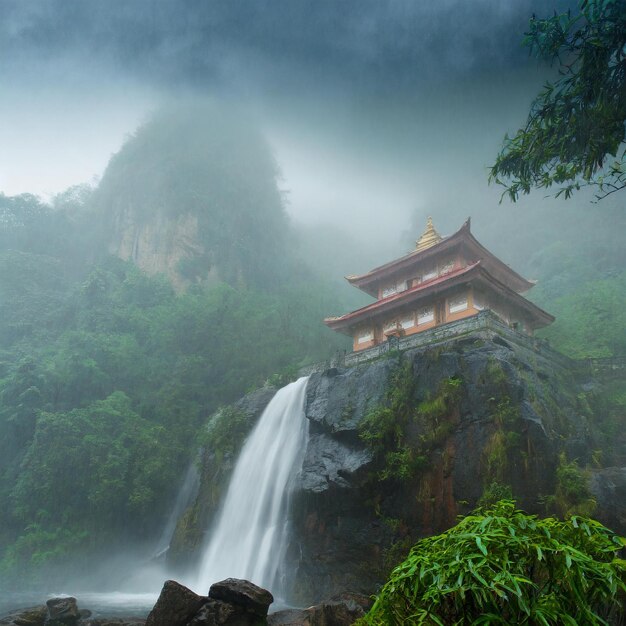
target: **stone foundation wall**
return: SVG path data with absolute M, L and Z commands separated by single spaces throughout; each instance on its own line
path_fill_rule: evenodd
M 371 348 L 358 352 L 346 354 L 343 365 L 350 367 L 375 359 L 395 350 L 403 351 L 429 345 L 435 345 L 470 333 L 490 339 L 494 333 L 525 348 L 549 353 L 551 357 L 560 361 L 563 365 L 572 366 L 573 361 L 551 348 L 546 341 L 525 334 L 511 328 L 502 322 L 495 314 L 488 310 L 484 310 L 473 316 L 444 324 L 406 337 L 394 338 Z

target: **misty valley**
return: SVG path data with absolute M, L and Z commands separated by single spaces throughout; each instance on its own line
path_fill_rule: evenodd
M 68 0 L 5 1 L 0 7 L 0 63 L 8 84 L 2 112 L 0 172 L 0 626 L 338 626 L 528 624 L 619 625 L 626 620 L 626 287 L 623 34 L 626 22 L 624 1 L 555 3 L 553 17 L 535 0 L 506 8 L 481 0 L 471 9 L 463 3 L 330 2 L 196 3 L 138 1 L 126 6 Z

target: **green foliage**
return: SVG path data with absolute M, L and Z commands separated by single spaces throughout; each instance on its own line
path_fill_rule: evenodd
M 501 388 L 506 386 L 507 382 L 506 374 L 500 362 L 493 357 L 489 357 L 486 368 L 485 376 L 488 382 L 493 385 Z
M 441 535 L 420 540 L 412 549 L 405 561 L 396 567 L 382 589 L 369 613 L 357 624 L 382 625 L 422 624 L 431 626 L 495 624 L 530 625 L 584 624 L 592 626 L 604 624 L 622 611 L 620 597 L 626 590 L 626 563 L 617 556 L 625 542 L 594 520 L 575 517 L 563 522 L 553 518 L 539 519 L 515 509 L 515 502 L 503 500 L 487 510 L 478 510 Z
M 519 446 L 520 433 L 518 432 L 520 412 L 518 403 L 512 401 L 509 394 L 509 382 L 503 364 L 494 358 L 490 358 L 485 369 L 485 382 L 494 390 L 494 395 L 489 398 L 489 415 L 493 422 L 494 429 L 483 449 L 482 453 L 483 475 L 485 488 L 483 495 L 489 502 L 493 500 L 493 494 L 488 493 L 503 487 L 511 455 Z M 504 491 L 502 498 L 507 495 Z
M 622 331 L 626 324 L 626 272 L 623 271 L 609 277 L 596 278 L 576 287 L 572 292 L 551 302 L 551 310 L 556 316 L 556 321 L 542 332 L 542 336 L 548 339 L 564 353 L 574 358 L 620 356 L 626 354 L 626 334 Z
M 167 457 L 181 452 L 173 450 L 163 428 L 143 420 L 132 410 L 129 398 L 121 392 L 115 392 L 104 400 L 96 402 L 84 409 L 75 409 L 66 413 L 40 413 L 32 442 L 22 462 L 21 474 L 13 491 L 14 515 L 25 524 L 32 522 L 75 526 L 83 524 L 88 528 L 115 530 L 130 523 L 141 525 L 146 512 L 152 508 L 160 493 L 175 477 Z
M 417 423 L 421 426 L 420 449 L 422 454 L 441 446 L 453 431 L 457 421 L 456 410 L 461 397 L 462 389 L 462 382 L 460 378 L 451 377 L 441 382 L 434 397 L 423 400 L 417 407 Z
M 495 428 L 483 450 L 484 464 L 485 469 L 484 473 L 485 481 L 494 480 L 500 482 L 504 480 L 506 471 L 509 465 L 509 460 L 512 453 L 518 446 L 520 438 L 519 427 L 519 419 L 520 413 L 518 405 L 512 402 L 505 390 L 497 397 L 490 398 L 491 404 L 490 414 Z
M 0 274 L 0 290 L 10 298 L 6 316 L 0 318 L 0 497 L 4 505 L 0 511 L 0 559 L 6 572 L 15 561 L 8 547 L 19 544 L 20 559 L 33 567 L 45 537 L 57 537 L 59 529 L 67 525 L 87 532 L 78 543 L 87 550 L 98 541 L 137 540 L 156 534 L 170 504 L 177 479 L 199 443 L 197 435 L 206 418 L 221 405 L 232 402 L 279 370 L 287 378 L 303 359 L 321 360 L 338 347 L 342 339 L 319 323 L 336 298 L 324 283 L 311 281 L 305 287 L 290 283 L 270 293 L 260 289 L 238 290 L 222 283 L 210 289 L 196 288 L 178 296 L 162 278 L 149 278 L 128 263 L 109 258 L 79 280 L 62 280 L 55 276 L 55 259 L 17 252 L 29 261 L 15 266 L 20 272 Z M 237 432 L 213 443 L 221 455 L 235 449 Z M 36 523 L 41 540 L 32 542 L 27 525 Z M 116 399 L 125 398 L 123 410 Z M 241 423 L 242 433 L 250 427 Z
M 505 194 L 513 201 L 533 188 L 548 188 L 555 184 L 561 186 L 557 194 L 567 198 L 583 185 L 594 185 L 597 189 L 597 197 L 601 198 L 626 186 L 626 166 L 624 149 L 626 110 L 626 59 L 623 48 L 626 17 L 622 3 L 618 0 L 580 0 L 580 14 L 572 16 L 570 12 L 545 19 L 532 19 L 524 42 L 536 55 L 558 63 L 560 78 L 554 83 L 548 83 L 533 103 L 526 125 L 511 138 L 506 137 L 504 147 L 491 170 L 490 179 L 505 186 Z
M 425 399 L 420 403 L 415 402 L 415 381 L 410 363 L 401 365 L 392 373 L 384 404 L 375 408 L 369 412 L 359 426 L 359 437 L 373 452 L 377 463 L 381 468 L 376 477 L 381 480 L 405 480 L 413 476 L 427 464 L 427 454 L 442 444 L 454 428 L 454 422 L 450 419 L 460 398 L 462 382 L 456 378 L 450 378 L 443 381 L 434 397 Z M 418 424 L 420 428 L 419 442 L 408 442 L 408 429 L 411 424 Z
M 279 372 L 272 374 L 267 380 L 268 385 L 281 388 L 294 381 L 298 378 L 299 366 L 295 363 L 293 363 L 284 368 Z
M 626 380 L 617 377 L 606 381 L 601 385 L 597 385 L 594 390 L 586 395 L 586 399 L 590 405 L 593 418 L 591 422 L 595 438 L 600 449 L 600 460 L 604 466 L 624 466 L 626 462 L 626 434 L 623 427 L 626 416 Z
M 589 488 L 589 472 L 580 468 L 576 461 L 567 462 L 564 452 L 560 454 L 556 474 L 556 490 L 554 498 L 550 499 L 548 503 L 553 505 L 559 515 L 563 517 L 569 517 L 573 515 L 592 515 L 596 507 L 596 502 Z
M 508 485 L 493 481 L 485 488 L 478 502 L 478 506 L 482 508 L 492 507 L 501 500 L 513 500 L 513 495 L 511 487 Z
M 27 525 L 22 535 L 9 547 L 0 563 L 0 577 L 23 578 L 27 577 L 34 582 L 49 582 L 51 577 L 50 568 L 75 550 L 80 549 L 89 538 L 89 533 L 84 529 L 72 527 L 57 527 L 53 529 L 48 529 L 37 523 Z
M 0 252 L 0 345 L 7 346 L 27 336 L 36 334 L 42 330 L 54 329 L 65 323 L 63 316 L 67 300 L 68 282 L 64 275 L 62 264 L 55 258 L 14 250 Z
M 158 111 L 125 144 L 111 160 L 98 188 L 73 186 L 47 204 L 32 196 L 0 197 L 0 502 L 0 562 L 7 579 L 14 568 L 24 574 L 45 553 L 50 563 L 70 550 L 78 552 L 109 541 L 147 541 L 159 531 L 180 475 L 199 444 L 198 434 L 209 415 L 278 372 L 277 383 L 291 377 L 299 365 L 324 359 L 348 342 L 320 322 L 330 312 L 342 309 L 337 289 L 304 267 L 290 247 L 292 237 L 277 182 L 277 168 L 268 145 L 254 125 L 239 112 L 206 103 L 183 104 Z M 119 215 L 139 227 L 146 222 L 177 221 L 198 239 L 177 269 L 193 286 L 178 296 L 163 277 L 148 277 L 131 264 L 104 255 Z M 224 410 L 232 422 L 215 422 L 206 442 L 220 455 L 233 454 L 250 425 Z M 62 528 L 73 528 L 77 542 L 66 541 Z
M 252 426 L 252 416 L 247 414 L 233 406 L 221 407 L 210 421 L 207 427 L 202 443 L 218 457 L 218 463 L 225 457 L 232 456 L 238 452 L 245 438 L 249 433 Z

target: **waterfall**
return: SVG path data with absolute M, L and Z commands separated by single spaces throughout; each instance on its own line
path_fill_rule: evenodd
M 187 508 L 195 498 L 199 487 L 199 474 L 195 462 L 191 461 L 180 489 L 178 490 L 176 500 L 161 534 L 152 558 L 158 558 L 165 554 L 169 548 L 178 520 Z
M 301 467 L 308 434 L 308 426 L 304 414 L 304 401 L 308 377 L 304 377 L 279 390 L 266 408 L 246 442 L 237 461 L 222 508 L 202 558 L 197 586 L 200 593 L 206 593 L 212 583 L 230 577 L 246 579 L 271 591 L 278 598 L 284 599 L 285 586 L 280 573 L 280 567 L 286 552 L 288 536 L 287 525 L 289 495 L 294 478 Z

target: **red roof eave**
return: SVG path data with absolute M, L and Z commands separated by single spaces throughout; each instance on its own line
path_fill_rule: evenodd
M 325 319 L 324 323 L 330 327 L 336 326 L 369 312 L 382 308 L 387 308 L 388 303 L 399 301 L 410 300 L 413 295 L 421 291 L 428 290 L 433 287 L 452 279 L 461 276 L 470 272 L 480 264 L 480 260 L 475 263 L 424 282 L 399 293 L 378 300 L 366 306 L 339 317 Z
M 451 243 L 456 241 L 458 237 L 464 233 L 469 231 L 470 220 L 468 219 L 458 231 L 447 237 L 444 237 L 440 242 L 424 250 L 419 251 L 414 250 L 399 258 L 377 267 L 362 275 L 350 276 L 346 277 L 347 281 L 355 286 L 360 287 L 374 279 L 384 275 L 388 270 L 394 270 L 399 266 L 401 266 L 410 261 L 412 263 L 415 258 L 421 259 L 426 258 L 436 252 L 438 252 L 443 248 L 448 247 Z
M 431 247 L 421 251 L 413 251 L 400 258 L 373 269 L 364 275 L 346 277 L 350 284 L 375 297 L 376 293 L 375 284 L 384 277 L 394 274 L 399 271 L 413 266 L 414 264 L 464 242 L 474 247 L 484 259 L 494 264 L 494 269 L 499 268 L 509 275 L 518 292 L 524 292 L 531 288 L 535 283 L 524 278 L 486 249 L 472 234 L 470 228 L 470 220 L 468 219 L 459 230 Z
M 365 316 L 369 313 L 376 313 L 389 308 L 395 308 L 395 304 L 401 304 L 406 301 L 410 301 L 414 295 L 423 292 L 429 292 L 434 287 L 447 283 L 458 284 L 460 278 L 464 276 L 471 278 L 480 277 L 490 283 L 493 287 L 521 305 L 530 313 L 544 322 L 542 326 L 555 320 L 553 316 L 543 310 L 496 279 L 478 261 L 472 264 L 420 284 L 412 288 L 376 301 L 366 306 L 339 317 L 325 319 L 324 323 L 332 329 L 340 331 L 354 325 L 349 322 L 355 322 L 361 317 Z

